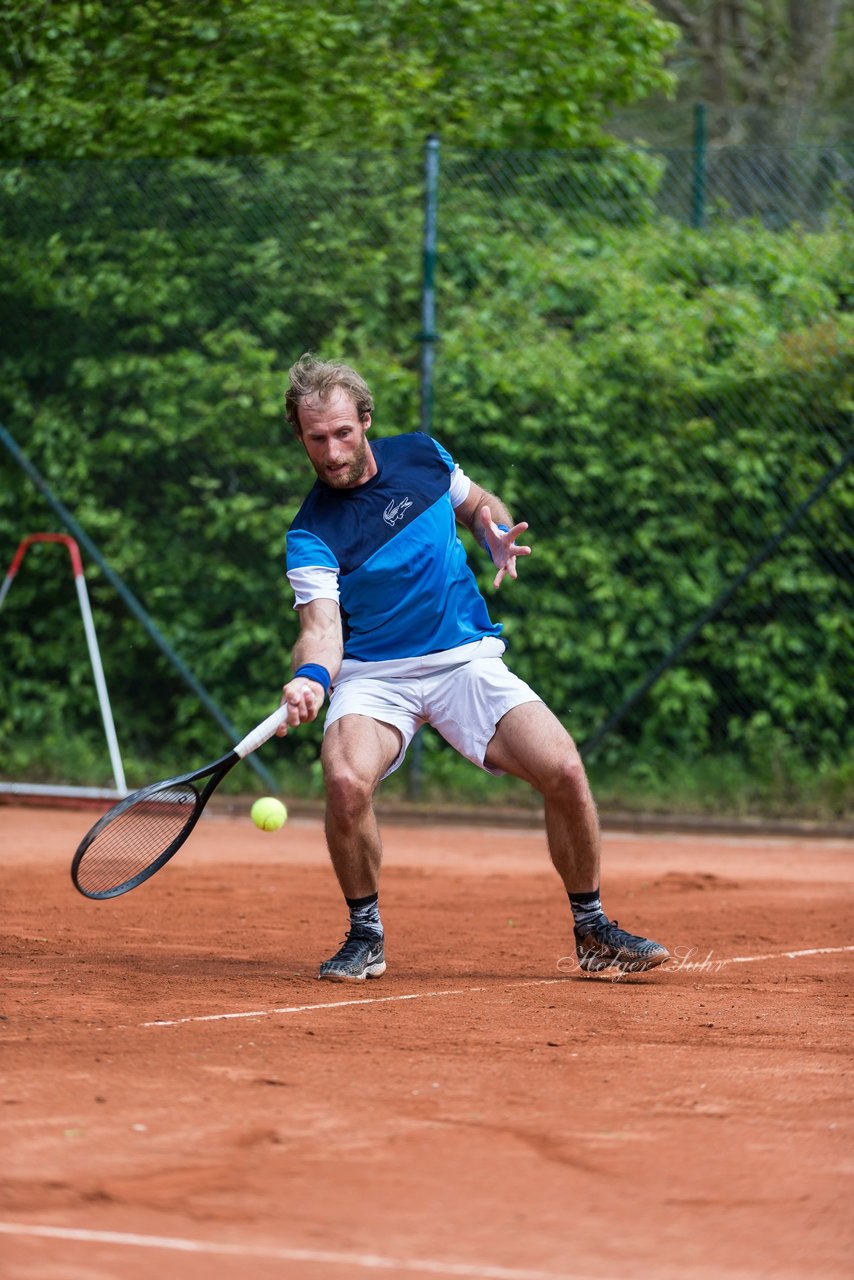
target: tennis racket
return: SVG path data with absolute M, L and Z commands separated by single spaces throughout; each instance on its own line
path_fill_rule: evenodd
M 287 706 L 281 706 L 254 729 L 226 755 L 201 769 L 146 786 L 124 798 L 103 815 L 82 840 L 73 858 L 71 869 L 72 881 L 80 893 L 89 898 L 101 900 L 117 897 L 141 885 L 167 863 L 188 839 L 213 791 L 235 765 L 270 739 L 287 717 Z

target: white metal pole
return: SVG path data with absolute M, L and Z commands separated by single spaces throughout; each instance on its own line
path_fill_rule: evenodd
M 75 573 L 75 582 L 102 716 L 116 787 L 122 796 L 127 795 L 127 789 L 99 649 L 87 590 L 83 573 Z

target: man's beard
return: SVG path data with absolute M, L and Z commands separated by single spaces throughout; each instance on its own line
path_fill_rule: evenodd
M 331 487 L 338 489 L 353 487 L 359 483 L 368 468 L 367 440 L 363 437 L 361 444 L 354 454 L 345 468 L 331 473 L 324 468 L 314 467 L 321 480 Z

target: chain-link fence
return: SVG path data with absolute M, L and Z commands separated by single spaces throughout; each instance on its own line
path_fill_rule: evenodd
M 602 796 L 615 803 L 845 811 L 851 778 L 852 588 L 852 161 L 850 148 L 663 151 L 619 146 L 588 153 L 440 152 L 435 190 L 426 193 L 423 155 L 288 156 L 263 160 L 8 165 L 1 173 L 4 341 L 1 422 L 140 607 L 134 613 L 104 571 L 89 563 L 96 620 L 131 784 L 223 741 L 199 707 L 200 691 L 242 731 L 275 702 L 297 627 L 283 583 L 284 532 L 313 477 L 298 445 L 283 429 L 281 402 L 288 364 L 306 349 L 351 360 L 374 386 L 377 434 L 428 427 L 478 482 L 497 491 L 530 527 L 535 554 L 491 606 L 506 627 L 512 665 L 540 690 L 584 746 Z M 1 612 L 3 720 L 11 773 L 88 780 L 107 771 L 94 694 L 67 587 L 46 553 L 34 553 Z M 56 520 L 56 507 L 4 449 L 0 534 L 10 560 L 19 537 Z M 428 736 L 421 787 L 458 786 L 441 746 Z M 288 746 L 300 768 L 316 757 L 316 734 Z M 437 207 L 435 254 L 424 246 L 425 201 Z M 423 291 L 435 278 L 435 327 Z

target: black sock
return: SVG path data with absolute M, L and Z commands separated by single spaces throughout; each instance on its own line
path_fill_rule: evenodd
M 575 927 L 583 932 L 599 922 L 604 916 L 600 899 L 600 891 L 598 887 L 594 891 L 578 892 L 573 891 L 568 894 Z
M 374 934 L 379 937 L 383 937 L 383 928 L 380 917 L 378 903 L 378 892 L 361 898 L 346 898 L 350 916 L 350 927 L 358 932 Z

